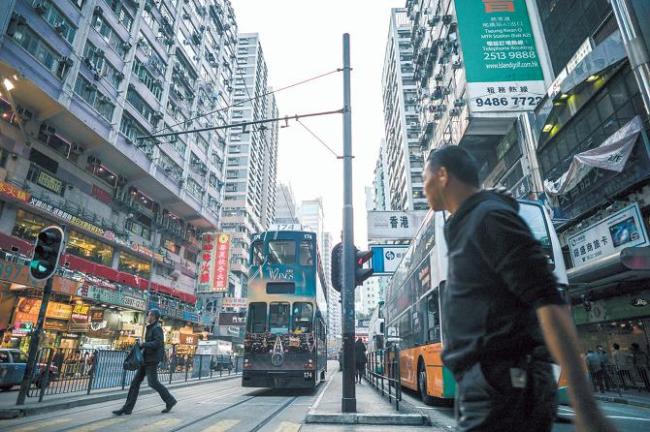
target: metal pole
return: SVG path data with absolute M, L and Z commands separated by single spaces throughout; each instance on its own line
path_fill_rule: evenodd
M 343 218 L 343 245 L 342 268 L 343 272 L 342 299 L 343 368 L 342 395 L 342 412 L 356 412 L 356 404 L 354 374 L 354 341 L 355 331 L 354 327 L 355 313 L 354 291 L 355 287 L 354 276 L 355 268 L 354 255 L 353 211 L 352 188 L 352 152 L 350 86 L 350 36 L 346 32 L 343 36 L 343 69 L 344 99 L 343 132 L 344 150 L 343 154 L 344 164 L 344 195 Z
M 619 27 L 632 70 L 634 72 L 647 113 L 650 114 L 650 56 L 646 45 L 640 31 L 639 23 L 633 9 L 630 6 L 628 0 L 610 0 L 611 5 Z
M 44 290 L 36 326 L 32 333 L 29 346 L 28 358 L 25 371 L 16 403 L 18 405 L 24 405 L 26 396 L 30 386 L 34 372 L 38 348 L 45 318 L 47 307 L 52 289 L 52 277 L 47 279 Z

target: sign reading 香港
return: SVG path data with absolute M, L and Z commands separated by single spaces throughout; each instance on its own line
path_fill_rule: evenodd
M 469 104 L 471 112 L 503 112 L 531 110 L 535 108 L 546 92 L 541 62 L 536 46 L 528 10 L 525 0 L 455 0 L 458 22 L 458 26 L 468 86 Z

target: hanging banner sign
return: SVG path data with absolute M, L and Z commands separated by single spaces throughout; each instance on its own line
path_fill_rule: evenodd
M 534 109 L 546 93 L 543 74 L 527 7 L 526 0 L 485 0 L 479 1 L 455 0 L 458 27 L 465 65 L 470 108 L 471 112 L 516 112 Z
M 567 238 L 572 260 L 575 267 L 580 267 L 600 258 L 613 255 L 625 248 L 644 246 L 650 244 L 638 204 L 635 203 L 617 212 L 584 230 L 577 233 Z
M 228 280 L 231 238 L 229 234 L 223 233 L 204 233 L 202 239 L 202 243 L 199 268 L 199 277 L 197 293 L 224 292 L 228 290 Z
M 81 219 L 67 212 L 42 201 L 32 196 L 29 201 L 29 205 L 42 210 L 71 224 L 102 237 L 105 233 L 105 230 L 91 223 Z
M 11 199 L 24 202 L 28 202 L 30 198 L 31 194 L 9 183 L 0 180 L 0 196 L 7 197 Z

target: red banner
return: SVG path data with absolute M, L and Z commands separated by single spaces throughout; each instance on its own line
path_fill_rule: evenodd
M 0 181 L 0 195 L 2 195 L 18 201 L 28 202 L 30 198 L 30 193 L 23 190 L 11 184 L 4 182 Z
M 204 233 L 202 240 L 202 244 L 200 256 L 199 277 L 197 292 L 224 292 L 228 290 L 228 278 L 231 240 L 229 234 L 223 233 Z

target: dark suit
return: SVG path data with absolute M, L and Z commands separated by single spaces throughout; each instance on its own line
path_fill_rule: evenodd
M 138 397 L 140 386 L 146 375 L 149 386 L 157 391 L 162 399 L 168 406 L 176 401 L 164 385 L 158 380 L 157 371 L 158 363 L 163 359 L 164 353 L 164 335 L 160 324 L 158 322 L 146 326 L 145 341 L 142 345 L 143 350 L 144 364 L 138 369 L 131 383 L 126 402 L 123 408 L 125 412 L 132 412 Z

